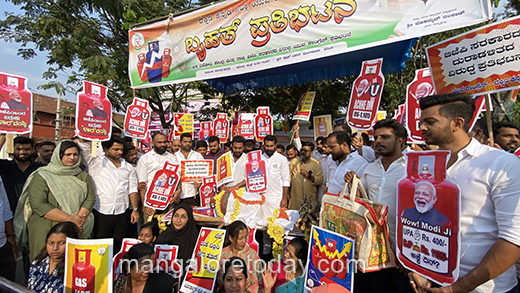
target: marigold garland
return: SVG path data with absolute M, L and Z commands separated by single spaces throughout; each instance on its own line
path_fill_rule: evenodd
M 281 209 L 277 209 L 273 212 L 273 216 L 267 218 L 268 225 L 267 234 L 274 240 L 273 245 L 273 254 L 274 258 L 281 258 L 283 251 L 283 245 L 284 237 L 283 228 L 279 225 L 275 225 L 275 218 L 283 218 L 288 219 L 288 215 L 286 213 L 286 208 Z
M 224 215 L 221 210 L 221 200 L 225 192 L 224 190 L 223 190 L 215 196 L 215 208 L 218 216 L 222 218 L 224 217 Z
M 246 190 L 242 188 L 238 189 L 233 187 L 230 190 L 233 195 L 234 199 L 234 210 L 230 217 L 231 222 L 236 220 L 241 208 L 241 204 L 251 205 L 260 204 L 260 205 L 265 203 L 265 196 L 260 193 L 261 199 L 259 200 L 245 200 L 242 196 L 245 191 Z M 225 192 L 224 190 L 215 196 L 215 208 L 217 213 L 219 217 L 225 217 L 221 210 L 221 200 Z

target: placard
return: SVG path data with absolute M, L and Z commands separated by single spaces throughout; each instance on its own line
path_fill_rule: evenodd
M 247 140 L 255 138 L 254 134 L 255 114 L 253 113 L 241 113 L 238 120 L 237 131 L 237 135 L 239 135 L 243 137 Z
M 0 133 L 21 134 L 29 133 L 32 131 L 33 123 L 33 113 L 32 109 L 33 101 L 32 92 L 27 89 L 27 78 L 15 75 L 3 73 L 0 73 Z
M 176 189 L 179 182 L 179 176 L 177 172 L 180 165 L 175 165 L 168 162 L 165 162 L 163 169 L 159 170 L 155 173 L 154 177 L 147 191 L 144 203 L 145 207 L 157 209 L 161 210 L 165 209 L 168 205 Z
M 113 269 L 114 272 L 113 277 L 113 281 L 115 281 L 120 277 L 124 275 L 124 271 L 123 273 L 122 268 L 120 265 L 120 263 L 124 256 L 132 246 L 141 242 L 140 240 L 131 238 L 125 238 L 122 240 L 122 244 L 120 250 L 113 258 Z
M 416 70 L 414 80 L 407 86 L 406 99 L 406 116 L 407 118 L 405 128 L 407 129 L 409 142 L 410 141 L 415 144 L 423 144 L 425 143 L 420 130 L 420 121 L 421 111 L 419 101 L 426 96 L 434 95 L 435 91 L 429 68 L 424 68 Z
M 213 166 L 214 160 L 185 160 L 181 162 L 181 182 L 202 182 L 203 178 L 213 175 Z
M 199 132 L 199 140 L 202 140 L 207 141 L 211 135 L 212 137 L 213 135 L 213 123 L 210 121 L 206 121 L 204 122 L 200 122 L 200 126 L 201 128 Z
M 211 199 L 216 195 L 217 181 L 216 175 L 210 175 L 212 176 L 204 177 L 203 180 L 201 187 L 200 185 L 199 192 L 201 204 L 201 207 L 209 207 Z
M 431 70 L 436 91 L 439 94 L 456 93 L 479 94 L 498 92 L 520 87 L 520 15 L 476 29 L 437 43 L 427 48 L 429 66 Z
M 113 284 L 112 271 L 113 239 L 80 240 L 67 237 L 66 242 L 65 258 L 64 281 L 64 293 L 111 293 L 113 289 Z
M 363 61 L 360 75 L 358 77 L 354 82 L 346 118 L 347 123 L 350 127 L 362 130 L 369 130 L 375 122 L 376 116 L 379 106 L 385 81 L 384 75 L 382 73 L 382 68 L 383 58 L 376 59 L 367 61 Z
M 314 136 L 315 140 L 318 137 L 322 136 L 323 137 L 327 137 L 331 132 L 332 134 L 332 126 L 331 124 L 332 120 L 332 116 L 330 115 L 323 115 L 319 116 L 314 116 L 313 118 Z
M 77 134 L 80 138 L 95 141 L 105 141 L 110 139 L 112 127 L 111 125 L 112 115 L 112 107 L 110 102 L 107 97 L 107 87 L 88 81 L 83 81 L 83 90 L 77 93 L 76 112 L 76 117 L 75 124 Z
M 311 91 L 304 93 L 300 99 L 293 117 L 293 120 L 302 120 L 309 121 L 313 104 L 316 93 L 315 91 Z
M 231 124 L 231 138 L 232 138 L 238 135 L 238 130 L 239 118 L 240 114 L 245 113 L 245 111 L 234 111 L 234 115 Z
M 407 152 L 407 169 L 406 176 L 398 182 L 397 217 L 396 221 L 397 231 L 397 257 L 403 266 L 443 286 L 452 284 L 457 280 L 459 271 L 460 249 L 460 188 L 446 175 L 446 164 L 450 151 L 429 151 L 427 152 Z
M 128 106 L 127 111 L 125 115 L 124 128 L 124 132 L 126 136 L 128 136 L 139 139 L 143 139 L 147 136 L 149 129 L 150 112 L 147 100 L 141 99 L 136 97 L 133 101 L 132 105 Z
M 247 191 L 254 193 L 265 192 L 267 189 L 267 177 L 266 162 L 262 159 L 261 150 L 248 152 L 247 154 L 248 160 L 245 167 L 246 169 L 246 181 Z
M 176 278 L 180 270 L 180 266 L 175 262 L 177 258 L 178 250 L 178 245 L 168 245 L 158 244 L 154 246 L 155 256 L 154 260 L 155 264 L 155 271 L 158 272 L 162 271 L 171 275 Z
M 350 291 L 347 292 L 354 292 L 353 288 L 354 284 L 354 270 L 357 268 L 353 258 L 354 254 L 354 240 L 339 234 L 313 225 L 310 234 L 311 238 L 309 243 L 308 262 L 305 272 L 305 287 L 308 291 L 321 286 L 327 286 L 331 284 L 337 284 Z
M 181 113 L 174 113 L 173 129 L 174 133 L 174 139 L 180 138 L 180 136 L 184 133 L 189 133 L 193 138 L 194 132 L 194 118 L 193 114 Z
M 231 182 L 233 182 L 233 174 L 231 164 L 232 156 L 232 152 L 230 151 L 220 156 L 217 160 L 217 173 L 216 171 L 217 179 L 217 185 L 218 187 L 224 184 Z
M 228 141 L 229 135 L 229 122 L 227 119 L 227 114 L 225 113 L 217 113 L 217 118 L 214 120 L 213 125 L 214 135 L 218 137 L 219 138 L 221 143 L 225 143 Z
M 139 139 L 138 142 L 138 149 L 139 149 L 146 153 L 152 150 L 152 145 L 151 141 L 152 141 L 150 132 L 146 135 L 145 139 Z
M 272 135 L 273 133 L 273 122 L 272 117 L 269 113 L 269 107 L 258 107 L 257 110 L 255 118 L 255 137 L 256 141 L 261 142 L 263 142 L 264 138 L 268 135 Z
M 200 231 L 198 239 L 192 257 L 195 261 L 195 265 L 194 269 L 190 269 L 185 276 L 182 286 L 181 291 L 185 293 L 195 292 L 202 293 L 212 293 L 216 279 L 220 259 L 225 237 L 225 230 L 202 227 Z

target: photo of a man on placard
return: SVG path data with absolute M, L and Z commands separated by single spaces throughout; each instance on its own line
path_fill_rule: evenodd
M 93 104 L 94 104 L 94 107 L 88 110 L 87 110 L 85 115 L 89 117 L 102 118 L 108 118 L 108 115 L 106 111 L 104 111 L 104 106 L 101 100 L 97 99 L 96 99 Z
M 411 221 L 417 221 L 421 222 L 421 228 L 423 222 L 431 226 L 439 226 L 444 227 L 450 224 L 451 222 L 448 218 L 435 209 L 434 205 L 437 201 L 436 187 L 428 181 L 420 181 L 415 186 L 414 199 L 415 207 L 404 210 L 402 216 Z
M 12 90 L 9 94 L 9 96 L 10 100 L 2 102 L 0 106 L 1 109 L 22 110 L 28 110 L 28 107 L 22 102 L 22 98 L 20 93 L 16 90 Z
M 263 174 L 263 170 L 259 169 L 259 165 L 258 161 L 254 161 L 250 163 L 252 164 L 251 165 L 252 171 L 248 173 L 248 177 L 250 177 L 259 176 Z

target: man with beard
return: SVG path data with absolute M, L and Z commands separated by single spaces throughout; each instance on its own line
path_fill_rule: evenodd
M 293 159 L 299 156 L 299 152 L 293 144 L 289 144 L 286 148 L 286 157 L 288 162 L 289 162 Z
M 231 163 L 232 172 L 234 181 L 226 184 L 226 188 L 232 187 L 241 188 L 246 186 L 246 178 L 245 173 L 246 169 L 245 166 L 248 161 L 247 155 L 244 152 L 245 139 L 241 136 L 234 136 L 231 143 L 232 153 L 233 155 Z
M 331 166 L 329 173 L 329 181 L 327 184 L 327 192 L 337 194 L 343 190 L 345 183 L 345 174 L 350 171 L 354 171 L 358 175 L 362 174 L 368 164 L 369 163 L 355 151 L 351 153 L 351 138 L 346 131 L 337 131 L 329 135 L 327 139 L 327 143 L 336 166 Z
M 245 151 L 243 152 L 247 153 L 251 151 L 255 150 L 255 144 L 254 140 L 250 139 L 249 139 L 245 141 L 245 146 L 244 144 Z
M 386 119 L 376 122 L 374 129 L 375 153 L 380 157 L 374 162 L 370 163 L 360 177 L 363 186 L 370 200 L 379 203 L 384 204 L 388 206 L 388 212 L 387 216 L 389 229 L 390 241 L 395 252 L 396 250 L 396 217 L 397 183 L 402 178 L 405 173 L 405 168 L 406 160 L 401 151 L 402 145 L 407 139 L 407 132 L 403 125 L 392 119 Z M 370 273 L 359 273 L 355 274 L 355 282 L 357 289 L 361 292 L 413 292 L 407 277 L 394 268 L 390 268 Z M 350 183 L 355 173 L 352 170 L 345 175 L 345 182 Z
M 174 139 L 171 143 L 171 153 L 174 154 L 179 151 L 181 147 L 181 143 L 180 139 Z
M 220 140 L 217 136 L 210 136 L 208 139 L 209 146 L 210 152 L 204 156 L 204 159 L 209 160 L 213 160 L 214 164 L 214 174 L 216 174 L 217 168 L 217 160 L 221 155 L 225 153 L 223 149 L 221 149 Z
M 96 187 L 96 203 L 92 212 L 95 218 L 93 233 L 95 239 L 108 238 L 114 238 L 114 250 L 119 251 L 122 241 L 126 234 L 129 221 L 132 225 L 139 220 L 138 203 L 137 175 L 132 165 L 125 161 L 122 157 L 124 145 L 122 137 L 113 135 L 110 140 L 102 142 L 103 152 L 100 156 L 91 157 L 92 147 L 91 142 L 80 142 L 79 145 L 83 162 L 88 168 L 88 173 L 92 178 Z
M 462 94 L 448 94 L 425 97 L 420 102 L 421 112 L 420 129 L 427 145 L 438 145 L 439 149 L 452 151 L 447 166 L 447 173 L 460 189 L 460 251 L 465 252 L 460 255 L 459 278 L 452 285 L 433 289 L 430 281 L 423 282 L 416 273 L 408 273 L 414 287 L 419 286 L 423 292 L 481 292 L 519 292 L 513 264 L 520 258 L 520 176 L 519 159 L 511 154 L 483 145 L 468 136 L 469 127 L 475 108 L 474 100 L 471 96 Z
M 141 201 L 144 203 L 147 190 L 152 182 L 154 177 L 155 173 L 163 168 L 165 163 L 168 162 L 172 164 L 179 164 L 177 158 L 172 154 L 166 151 L 167 150 L 168 142 L 166 136 L 161 133 L 155 133 L 152 139 L 152 150 L 141 157 L 138 162 L 137 169 L 137 173 L 139 184 L 139 190 Z M 179 203 L 179 196 L 181 192 L 179 187 L 174 193 L 171 202 Z M 143 207 L 143 209 L 145 216 L 152 216 L 156 211 L 152 208 Z
M 104 106 L 102 101 L 98 99 L 96 99 L 93 104 L 94 104 L 94 107 L 86 111 L 85 116 L 99 118 L 107 118 L 109 117 L 106 111 L 104 111 Z
M 193 141 L 192 137 L 190 133 L 183 133 L 180 138 L 181 142 L 181 150 L 177 152 L 173 155 L 175 155 L 179 164 L 183 161 L 188 160 L 204 160 L 204 158 L 201 154 L 197 152 L 192 150 Z M 202 183 L 181 182 L 181 187 L 182 191 L 180 195 L 180 203 L 184 203 L 193 206 L 199 206 L 200 202 L 196 200 L 197 191 L 201 184 Z
M 312 154 L 312 158 L 319 162 L 322 159 L 327 156 L 324 153 L 322 143 L 326 138 L 322 136 L 318 137 L 317 137 L 315 141 L 316 141 L 316 148 Z
M 10 207 L 13 214 L 15 210 L 24 185 L 29 175 L 41 166 L 44 166 L 42 164 L 31 161 L 31 156 L 34 150 L 34 140 L 27 137 L 19 136 L 13 139 L 14 147 L 13 160 L 8 160 L 0 159 L 0 174 L 2 177 L 9 201 Z M 6 134 L 0 134 L 0 150 L 5 143 L 6 138 Z
M 520 139 L 519 136 L 519 129 L 517 125 L 513 123 L 509 122 L 501 122 L 493 125 L 493 131 L 494 143 L 500 147 L 503 150 L 510 153 L 514 153 L 519 146 Z
M 432 183 L 425 181 L 420 181 L 415 185 L 414 198 L 415 208 L 409 208 L 403 211 L 402 217 L 404 217 L 414 222 L 419 221 L 422 228 L 422 223 L 428 224 L 431 226 L 441 226 L 441 229 L 451 223 L 449 219 L 436 210 L 434 206 L 437 200 L 436 190 Z
M 317 187 L 321 185 L 323 181 L 323 175 L 320 164 L 312 157 L 314 149 L 314 144 L 309 141 L 302 141 L 301 157 L 295 158 L 290 162 L 290 175 L 291 181 L 289 209 L 294 210 L 299 210 L 304 203 L 310 204 L 309 209 L 318 209 L 319 206 L 318 193 Z
M 126 160 L 126 162 L 130 164 L 135 168 L 137 167 L 138 158 L 138 154 L 137 149 L 133 144 L 124 144 L 122 157 Z
M 55 142 L 49 141 L 45 141 L 38 145 L 37 149 L 38 157 L 35 161 L 44 165 L 48 165 L 51 159 L 54 150 L 56 146 Z

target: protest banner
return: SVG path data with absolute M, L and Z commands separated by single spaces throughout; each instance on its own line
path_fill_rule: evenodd
M 124 238 L 122 241 L 121 249 L 120 250 L 113 258 L 113 281 L 115 282 L 117 279 L 125 274 L 122 269 L 122 266 L 120 266 L 120 263 L 124 256 L 132 246 L 141 242 L 140 240 L 131 238 Z
M 126 136 L 128 136 L 139 139 L 145 139 L 149 129 L 150 111 L 148 108 L 148 101 L 143 99 L 138 98 L 134 98 L 132 105 L 128 106 L 124 122 L 124 132 Z
M 149 131 L 144 139 L 139 139 L 138 142 L 138 149 L 140 149 L 144 152 L 146 153 L 150 151 L 151 151 L 152 147 L 151 140 L 151 135 Z
M 180 180 L 179 179 L 178 171 L 179 165 L 175 165 L 168 162 L 165 162 L 163 169 L 159 170 L 155 173 L 154 177 L 148 189 L 145 197 L 144 206 L 150 208 L 162 210 L 167 207 L 178 184 Z
M 213 127 L 214 135 L 218 137 L 219 138 L 221 143 L 226 143 L 229 137 L 229 122 L 227 119 L 227 114 L 225 113 L 217 113 L 217 117 L 214 121 L 213 123 Z
M 427 54 L 436 92 L 440 94 L 454 93 L 481 94 L 503 91 L 520 87 L 520 47 L 519 43 L 520 37 L 520 17 L 517 16 L 476 29 L 437 43 L 427 48 Z
M 243 137 L 247 140 L 255 138 L 254 134 L 255 114 L 253 113 L 241 113 L 238 120 L 237 130 L 237 134 L 235 135 L 239 135 Z
M 313 116 L 314 136 L 315 140 L 316 138 L 321 136 L 326 137 L 331 133 L 332 133 L 332 116 L 330 115 L 323 115 L 319 116 Z
M 457 280 L 459 271 L 460 249 L 460 191 L 458 186 L 447 176 L 446 167 L 449 151 L 430 151 L 426 152 L 411 152 L 407 153 L 406 177 L 402 178 L 398 183 L 397 216 L 396 222 L 397 226 L 397 255 L 398 259 L 404 267 L 417 273 L 434 282 L 444 285 L 450 285 Z
M 201 187 L 200 185 L 199 192 L 201 204 L 201 207 L 209 207 L 211 199 L 216 195 L 217 181 L 216 175 L 210 175 L 212 176 L 204 177 L 203 180 Z
M 305 288 L 309 291 L 321 286 L 329 286 L 332 284 L 336 284 L 348 290 L 348 292 L 354 292 L 353 288 L 354 274 L 356 267 L 355 262 L 353 262 L 354 252 L 354 240 L 339 234 L 313 225 L 311 229 L 308 256 L 308 262 L 305 274 Z
M 293 116 L 293 120 L 302 120 L 309 121 L 316 92 L 315 91 L 312 91 L 304 93 L 300 99 L 295 112 Z
M 347 123 L 350 127 L 362 130 L 369 130 L 375 122 L 376 116 L 379 106 L 385 81 L 384 76 L 381 71 L 383 60 L 382 58 L 373 60 L 363 61 L 360 75 L 356 79 L 354 82 L 346 118 Z
M 157 131 L 162 132 L 165 130 L 162 125 L 161 119 L 159 114 L 155 112 L 151 112 L 151 115 L 149 125 L 149 131 Z M 163 113 L 165 120 L 165 122 L 169 123 L 172 119 L 172 114 L 169 112 L 165 112 Z
M 255 130 L 255 138 L 257 142 L 263 142 L 264 138 L 268 135 L 273 135 L 273 122 L 272 117 L 269 113 L 269 107 L 258 107 L 255 117 L 254 132 Z
M 65 253 L 64 286 L 64 293 L 111 293 L 113 289 L 113 274 L 112 269 L 113 239 L 80 240 L 67 237 Z
M 75 123 L 77 135 L 81 138 L 84 139 L 96 141 L 105 141 L 110 139 L 111 135 L 112 106 L 107 97 L 107 87 L 87 81 L 83 81 L 83 90 L 77 93 L 76 112 L 76 118 Z
M 217 178 L 217 187 L 220 187 L 222 185 L 233 181 L 233 175 L 231 163 L 232 157 L 232 152 L 230 151 L 220 156 L 217 160 L 217 168 L 216 172 Z
M 213 173 L 213 166 L 214 160 L 185 160 L 181 162 L 181 182 L 202 182 L 203 177 L 211 176 Z
M 199 132 L 199 140 L 202 140 L 207 141 L 211 135 L 212 137 L 213 135 L 213 126 L 211 121 L 207 121 L 203 122 L 200 122 L 201 128 Z
M 165 18 L 130 29 L 128 36 L 129 54 L 128 71 L 132 87 L 139 88 L 217 78 L 260 71 L 292 64 L 301 64 L 306 61 L 400 41 L 483 22 L 490 18 L 491 10 L 489 1 L 470 0 L 448 1 L 430 0 L 427 5 L 418 1 L 400 1 L 397 6 L 385 1 L 380 5 L 371 0 L 342 1 L 338 2 L 326 0 L 295 0 L 260 2 L 253 0 L 221 1 L 186 13 Z
M 176 272 L 180 272 L 180 266 L 174 262 L 177 259 L 178 247 L 177 245 L 168 245 L 158 244 L 154 246 L 155 256 L 154 261 L 155 259 L 155 271 L 157 272 L 161 271 L 169 274 L 177 278 Z
M 425 68 L 416 70 L 414 80 L 407 86 L 406 99 L 406 116 L 407 118 L 405 128 L 407 129 L 409 141 L 415 144 L 424 144 L 424 140 L 421 132 L 419 128 L 420 126 L 420 121 L 421 112 L 419 104 L 420 99 L 435 94 L 435 91 L 429 68 Z
M 262 159 L 261 150 L 248 152 L 247 154 L 248 160 L 245 167 L 246 169 L 246 184 L 248 192 L 256 193 L 263 192 L 267 190 L 267 177 L 266 162 Z
M 174 139 L 180 138 L 180 136 L 184 133 L 190 133 L 193 139 L 194 133 L 194 118 L 193 114 L 181 113 L 174 113 L 173 129 L 174 133 Z
M 32 92 L 27 89 L 27 78 L 15 75 L 4 73 L 0 73 L 0 132 L 12 134 L 23 134 L 32 132 L 33 122 L 33 101 Z
M 231 138 L 236 137 L 234 136 L 238 135 L 238 130 L 239 118 L 240 114 L 245 113 L 245 111 L 235 111 L 234 114 L 231 124 Z
M 185 277 L 180 291 L 186 293 L 194 292 L 203 293 L 212 293 L 214 288 L 222 249 L 223 247 L 225 236 L 225 230 L 202 227 L 200 231 L 198 239 L 192 257 L 195 262 L 195 268 L 189 270 Z

